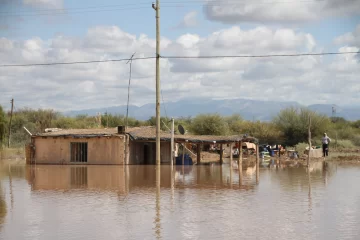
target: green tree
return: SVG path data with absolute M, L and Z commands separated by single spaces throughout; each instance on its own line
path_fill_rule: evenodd
M 241 132 L 244 133 L 248 134 L 258 139 L 262 143 L 274 144 L 283 143 L 284 139 L 283 132 L 279 129 L 277 127 L 274 123 L 270 123 L 257 121 L 255 122 L 247 121 L 242 124 L 241 128 Z
M 218 114 L 200 114 L 195 117 L 192 121 L 191 128 L 190 128 L 192 133 L 200 135 L 226 135 L 230 133 L 228 124 L 223 117 Z
M 308 132 L 309 116 L 311 119 L 311 132 L 313 138 L 320 137 L 322 134 L 330 129 L 330 119 L 326 116 L 315 112 L 303 107 L 299 108 L 291 107 L 281 111 L 273 120 L 273 122 L 277 128 L 283 132 L 284 136 L 285 144 L 293 146 L 300 142 L 306 142 L 308 138 Z
M 228 125 L 230 133 L 233 134 L 239 134 L 243 133 L 242 130 L 242 128 L 245 122 L 242 117 L 238 114 L 233 114 L 233 115 L 225 117 L 224 118 Z

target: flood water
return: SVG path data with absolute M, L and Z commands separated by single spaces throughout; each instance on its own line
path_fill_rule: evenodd
M 0 165 L 0 239 L 12 240 L 35 239 L 172 239 L 360 239 L 360 167 L 330 165 L 325 169 L 316 165 L 309 175 L 304 168 L 260 169 L 260 176 L 257 184 L 255 168 L 244 168 L 240 175 L 238 167 L 222 166 L 202 166 L 178 167 L 162 166 L 159 171 L 153 166 L 45 166 L 4 165 Z

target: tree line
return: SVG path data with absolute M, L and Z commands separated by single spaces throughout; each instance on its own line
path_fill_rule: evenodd
M 182 117 L 175 120 L 175 126 L 180 124 L 186 129 L 188 134 L 207 135 L 236 135 L 247 134 L 255 137 L 259 139 L 261 143 L 272 144 L 282 144 L 288 146 L 294 146 L 303 142 L 307 142 L 308 134 L 308 119 L 311 118 L 311 129 L 314 145 L 320 145 L 321 136 L 325 132 L 333 139 L 338 139 L 337 143 L 341 147 L 349 148 L 356 146 L 360 146 L 360 120 L 356 121 L 349 121 L 340 117 L 328 117 L 305 108 L 299 108 L 291 107 L 281 111 L 270 121 L 252 121 L 244 120 L 238 113 L 230 116 L 222 116 L 218 114 L 200 114 L 194 117 Z M 66 116 L 51 109 L 33 109 L 25 108 L 17 110 L 13 113 L 11 130 L 11 146 L 16 147 L 22 146 L 30 140 L 23 128 L 24 125 L 31 133 L 41 133 L 47 128 L 76 129 L 102 128 L 107 127 L 112 128 L 121 125 L 125 125 L 125 115 L 103 114 L 100 120 L 97 116 L 79 115 L 74 117 Z M 4 111 L 0 105 L 0 145 L 4 146 L 7 141 L 10 113 Z M 147 126 L 155 126 L 155 116 L 145 121 L 129 117 L 128 120 L 128 126 L 132 127 Z M 161 117 L 161 129 L 168 132 L 171 125 L 169 118 Z

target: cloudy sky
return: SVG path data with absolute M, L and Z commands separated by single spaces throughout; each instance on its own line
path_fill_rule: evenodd
M 360 0 L 214 0 L 210 1 L 192 0 L 162 0 L 161 5 L 161 56 L 170 56 L 258 55 L 333 52 L 356 52 L 360 50 Z M 152 1 L 96 0 L 0 0 L 0 65 L 102 60 L 128 58 L 136 52 L 135 57 L 155 57 L 155 13 L 151 6 Z M 325 103 L 343 105 L 360 105 L 360 57 L 358 53 L 332 56 L 252 58 L 180 59 L 161 59 L 161 81 L 162 97 L 165 102 L 193 98 L 221 99 L 240 98 L 281 101 L 296 101 L 303 104 Z M 126 104 L 129 73 L 129 64 L 123 62 L 26 67 L 0 67 L 0 104 L 8 108 L 10 99 L 15 98 L 15 107 L 52 108 L 59 110 L 71 110 L 120 105 Z M 140 105 L 155 102 L 155 59 L 133 61 L 130 104 Z

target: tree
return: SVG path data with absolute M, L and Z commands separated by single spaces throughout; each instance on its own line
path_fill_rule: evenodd
M 303 107 L 301 108 L 290 107 L 281 111 L 273 120 L 273 122 L 277 128 L 283 132 L 285 141 L 285 144 L 293 146 L 300 142 L 306 142 L 308 137 L 308 131 L 309 117 L 311 117 L 311 131 L 313 137 L 320 137 L 325 132 L 330 129 L 330 119 L 326 116 L 315 112 Z
M 193 120 L 190 128 L 192 133 L 200 135 L 225 135 L 229 134 L 229 127 L 227 123 L 223 117 L 218 114 L 201 114 L 196 116 Z
M 229 130 L 231 134 L 238 134 L 242 133 L 242 127 L 244 123 L 244 121 L 242 117 L 238 114 L 234 114 L 230 116 L 224 118 L 227 123 L 229 127 Z
M 279 130 L 275 124 L 271 123 L 262 122 L 258 121 L 254 122 L 247 121 L 242 124 L 241 128 L 241 132 L 245 134 L 245 133 L 249 135 L 258 139 L 261 143 L 274 144 L 282 143 L 283 141 L 283 133 Z

